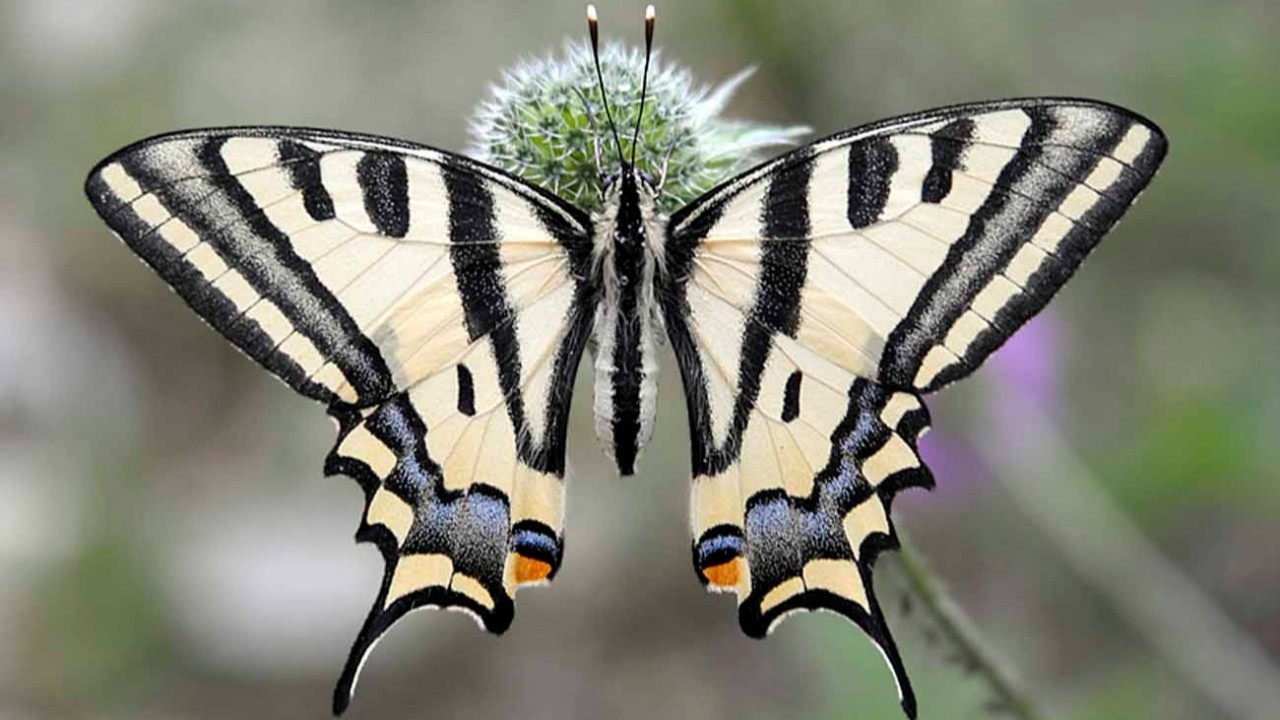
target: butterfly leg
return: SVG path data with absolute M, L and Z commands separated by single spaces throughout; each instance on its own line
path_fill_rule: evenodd
M 676 148 L 677 143 L 673 142 L 668 148 L 664 156 L 660 171 L 660 175 L 657 181 L 655 188 L 656 192 L 660 193 L 665 186 L 668 175 L 670 160 Z

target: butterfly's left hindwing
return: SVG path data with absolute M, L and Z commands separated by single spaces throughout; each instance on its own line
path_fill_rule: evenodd
M 468 611 L 490 632 L 503 632 L 512 622 L 516 587 L 548 581 L 561 559 L 566 429 L 572 384 L 595 310 L 596 296 L 588 277 L 591 229 L 585 215 L 549 194 L 493 168 L 430 148 L 368 136 L 289 128 L 245 128 L 184 132 L 143 141 L 104 160 L 91 174 L 85 188 L 97 212 L 196 312 L 244 352 L 299 392 L 327 404 L 339 425 L 339 437 L 326 462 L 326 472 L 351 475 L 365 491 L 365 513 L 356 538 L 376 543 L 387 565 L 381 590 L 354 647 L 335 693 L 335 711 L 346 708 L 361 665 L 375 642 L 396 620 L 417 607 L 434 606 Z
M 895 672 L 904 709 L 914 717 L 914 697 L 871 588 L 871 565 L 878 550 L 897 546 L 888 508 L 896 491 L 933 482 L 916 453 L 916 439 L 929 420 L 920 396 L 967 375 L 1047 302 L 1148 183 L 1165 153 L 1165 138 L 1153 124 L 1121 108 L 1088 101 L 1033 99 L 957 106 L 886 121 L 817 141 L 731 180 L 671 216 L 664 246 L 668 271 L 661 292 L 665 323 L 683 374 L 692 434 L 694 557 L 699 576 L 710 589 L 738 592 L 742 627 L 760 637 L 791 610 L 830 609 L 853 619 L 872 637 Z

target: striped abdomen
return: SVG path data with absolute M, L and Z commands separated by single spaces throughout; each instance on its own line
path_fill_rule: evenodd
M 644 309 L 634 314 L 613 303 L 605 302 L 598 306 L 595 329 L 597 351 L 595 359 L 595 422 L 597 435 L 609 455 L 615 459 L 622 475 L 633 475 L 636 457 L 651 437 L 656 406 L 657 380 L 657 328 L 644 301 L 640 299 L 636 306 Z
M 619 204 L 612 222 L 603 223 L 605 235 L 597 239 L 597 271 L 603 299 L 597 309 L 594 330 L 595 348 L 595 420 L 597 436 L 624 476 L 633 474 L 637 455 L 651 437 L 656 406 L 658 325 L 654 291 L 655 259 L 648 241 L 650 233 L 646 227 L 635 185 L 624 180 Z

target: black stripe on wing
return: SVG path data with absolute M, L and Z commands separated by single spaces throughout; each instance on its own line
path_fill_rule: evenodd
M 962 168 L 962 156 L 974 130 L 974 122 L 972 118 L 962 117 L 951 122 L 932 134 L 931 139 L 933 163 L 924 180 L 921 190 L 921 201 L 928 203 L 939 203 L 951 192 L 953 172 Z
M 718 447 L 712 439 L 712 412 L 690 322 L 691 315 L 684 285 L 684 273 L 692 262 L 692 255 L 669 258 L 671 271 L 663 278 L 662 293 L 665 326 L 678 360 L 683 379 L 690 421 L 694 475 L 715 475 L 737 461 L 742 438 L 760 391 L 760 382 L 773 345 L 774 333 L 793 335 L 800 322 L 801 295 L 806 279 L 808 251 L 808 198 L 811 164 L 802 161 L 781 168 L 770 180 L 763 216 L 765 238 L 785 238 L 789 241 L 762 244 L 755 300 L 748 311 L 736 373 L 737 389 L 728 436 Z M 713 225 L 719 216 L 714 211 L 703 217 Z
M 307 375 L 293 357 L 279 351 L 283 341 L 262 327 L 262 323 L 239 308 L 213 284 L 229 272 L 237 272 L 261 299 L 253 307 L 269 302 L 289 321 L 288 333 L 305 335 L 324 358 L 337 364 L 362 401 L 373 402 L 392 392 L 391 373 L 377 347 L 361 333 L 343 306 L 317 278 L 310 265 L 293 252 L 289 238 L 270 222 L 245 188 L 227 168 L 220 151 L 228 136 L 193 136 L 133 146 L 105 160 L 90 176 L 85 187 L 91 201 L 112 229 L 184 298 L 192 308 L 238 347 L 303 394 L 330 403 L 338 398 Z M 100 171 L 113 165 L 121 169 L 144 193 L 155 198 L 171 218 L 156 226 L 142 219 L 136 198 L 121 198 Z M 187 231 L 193 231 L 200 244 L 182 253 L 165 234 Z M 195 251 L 213 252 L 219 274 L 211 277 L 193 257 Z
M 491 344 L 507 411 L 515 428 L 527 428 L 527 409 L 521 384 L 523 367 L 517 334 L 518 312 L 512 306 L 503 280 L 501 250 L 494 240 L 500 236 L 494 199 L 485 181 L 460 163 L 450 162 L 442 166 L 443 180 L 449 196 L 449 224 L 450 256 L 464 313 L 464 321 L 469 338 L 474 342 L 486 337 Z M 529 432 L 517 432 L 517 451 L 522 462 L 540 471 L 562 475 L 565 468 L 564 438 L 570 409 L 567 400 L 593 318 L 596 294 L 588 278 L 589 251 L 578 250 L 571 257 L 575 296 L 568 315 L 563 319 L 568 330 L 565 340 L 553 361 L 551 397 L 565 400 L 547 404 L 543 444 L 536 444 Z M 550 225 L 554 218 L 543 217 L 543 223 Z
M 849 174 L 847 218 L 852 228 L 861 229 L 869 226 L 878 221 L 889 198 L 891 181 L 898 168 L 898 157 L 895 149 L 885 138 L 879 137 L 854 144 L 849 150 Z
M 363 191 L 365 210 L 378 232 L 387 237 L 402 238 L 408 234 L 410 218 L 410 205 L 407 170 L 403 156 L 393 153 L 376 151 L 367 153 L 356 165 L 357 179 Z
M 280 160 L 288 169 L 291 185 L 303 193 L 303 201 L 309 217 L 318 222 L 333 220 L 336 216 L 333 199 L 323 184 L 319 164 L 322 154 L 306 145 L 292 140 L 282 139 L 279 145 Z
M 878 380 L 895 387 L 915 387 L 928 393 L 969 374 L 1053 297 L 1093 248 L 1118 221 L 1153 175 L 1166 151 L 1165 139 L 1152 124 L 1127 112 L 1102 114 L 1086 127 L 1072 127 L 1069 114 L 1050 104 L 1024 108 L 1031 121 L 1020 147 L 1002 171 L 989 197 L 970 218 L 964 235 L 952 245 L 941 266 L 924 285 L 908 315 L 887 339 Z M 927 379 L 919 376 L 929 350 L 941 344 L 962 314 L 969 310 L 978 294 L 1005 269 L 1069 198 L 1113 152 L 1135 126 L 1147 127 L 1152 133 L 1142 150 L 1111 186 L 1104 188 L 1030 278 L 1025 287 L 993 316 L 989 325 L 959 355 L 959 359 Z M 969 118 L 960 118 L 934 134 L 935 164 L 928 177 L 934 178 L 940 155 L 951 172 L 959 167 L 969 126 L 957 137 L 952 127 Z M 926 180 L 925 193 L 939 203 L 947 194 Z

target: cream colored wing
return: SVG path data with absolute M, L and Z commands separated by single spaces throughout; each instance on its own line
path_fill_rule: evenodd
M 300 392 L 321 401 L 369 407 L 441 370 L 469 345 L 478 321 L 502 324 L 547 294 L 572 285 L 573 266 L 590 255 L 590 221 L 580 212 L 538 188 L 457 155 L 383 138 L 315 130 L 264 127 L 187 131 L 141 141 L 108 157 L 90 173 L 85 190 L 98 213 L 198 314 L 243 351 Z M 467 295 L 479 312 L 507 313 L 507 317 L 469 317 Z
M 791 610 L 829 608 L 850 617 L 867 631 L 893 667 L 905 711 L 913 716 L 915 700 L 870 587 L 870 568 L 877 549 L 896 545 L 887 509 L 898 489 L 932 483 L 913 448 L 928 419 L 919 397 L 971 372 L 1054 294 L 1147 184 L 1165 154 L 1165 138 L 1153 124 L 1120 108 L 1092 101 L 1031 99 L 944 108 L 854 129 L 803 147 L 730 181 L 675 214 L 667 227 L 664 314 L 688 396 L 693 451 L 695 556 L 700 576 L 710 588 L 738 591 L 742 625 L 749 634 L 762 635 Z
M 221 334 L 296 390 L 327 404 L 341 431 L 325 471 L 350 475 L 362 485 L 367 505 L 357 539 L 376 543 L 386 562 L 384 581 L 335 691 L 335 712 L 347 707 L 360 667 L 377 639 L 403 614 L 423 606 L 469 611 L 490 632 L 503 632 L 512 622 L 516 587 L 550 580 L 561 562 L 566 426 L 573 380 L 594 311 L 596 294 L 588 282 L 591 224 L 583 214 L 536 187 L 462 157 L 393 140 L 305 129 L 247 128 L 185 132 L 142 141 L 103 160 L 86 181 L 88 197 L 113 230 Z

